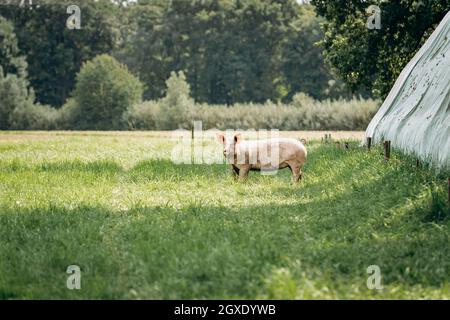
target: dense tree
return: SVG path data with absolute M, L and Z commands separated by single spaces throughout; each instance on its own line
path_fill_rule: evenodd
M 171 0 L 142 0 L 131 7 L 130 1 L 90 0 L 76 1 L 81 9 L 81 30 L 71 30 L 65 26 L 69 14 L 65 11 L 71 2 L 67 0 L 58 1 L 42 0 L 39 7 L 32 8 L 8 5 L 0 6 L 0 15 L 6 16 L 14 23 L 21 52 L 26 53 L 30 83 L 35 90 L 38 102 L 58 107 L 64 104 L 75 85 L 75 76 L 83 63 L 102 53 L 109 53 L 128 65 L 129 69 L 140 78 L 145 85 L 145 99 L 157 99 L 165 96 L 166 82 L 172 71 L 183 71 L 191 88 L 191 96 L 199 102 L 232 104 L 238 102 L 263 102 L 267 100 L 289 100 L 299 90 L 319 99 L 339 96 L 348 94 L 341 84 L 325 65 L 321 54 L 322 48 L 315 44 L 324 36 L 319 26 L 320 20 L 314 15 L 310 6 L 300 6 L 296 0 Z M 118 3 L 127 3 L 126 8 Z
M 323 39 L 324 35 L 320 25 L 323 21 L 316 17 L 313 6 L 297 6 L 297 13 L 296 18 L 291 24 L 285 38 L 286 38 L 283 48 L 282 59 L 282 71 L 284 76 L 288 94 L 285 100 L 290 100 L 297 92 L 304 92 L 317 99 L 330 98 L 337 98 L 341 96 L 350 96 L 350 91 L 346 89 L 342 81 L 337 79 L 331 72 L 329 68 L 325 65 L 322 53 L 323 49 L 318 43 Z
M 25 58 L 20 52 L 16 35 L 14 31 L 14 27 L 13 24 L 1 16 L 0 17 L 0 64 L 5 74 L 16 74 L 21 77 L 26 77 L 26 72 L 27 66 Z
M 76 1 L 81 10 L 81 30 L 71 30 L 65 25 L 70 15 L 67 12 L 67 7 L 73 3 L 69 1 L 63 0 L 61 1 L 41 1 L 39 6 L 0 5 L 0 14 L 13 21 L 21 51 L 25 53 L 28 65 L 29 80 L 36 93 L 38 102 L 55 106 L 61 106 L 70 94 L 75 84 L 75 76 L 83 62 L 92 58 L 98 54 L 110 52 L 116 44 L 118 38 L 117 21 L 113 15 L 119 8 L 108 0 L 95 1 L 85 0 Z
M 28 110 L 33 104 L 33 100 L 28 89 L 26 80 L 14 74 L 5 74 L 1 66 L 0 67 L 0 130 L 10 129 L 13 122 L 13 112 L 19 109 Z
M 22 108 L 27 108 L 33 104 L 33 94 L 28 87 L 28 82 L 26 78 L 26 64 L 25 59 L 20 53 L 17 42 L 12 23 L 0 16 L 0 129 L 10 129 L 12 122 L 12 116 L 15 109 Z
M 116 56 L 133 70 L 146 85 L 145 98 L 154 99 L 162 97 L 166 89 L 165 81 L 172 71 L 183 70 L 192 89 L 192 96 L 196 101 L 213 103 L 258 102 L 291 98 L 298 90 L 306 90 L 315 98 L 324 98 L 343 93 L 330 90 L 329 81 L 335 79 L 325 67 L 321 53 L 321 48 L 314 45 L 322 36 L 319 21 L 311 9 L 302 10 L 295 0 L 195 0 L 191 1 L 175 0 L 170 2 L 166 1 L 142 1 L 128 12 L 124 30 L 126 40 Z M 342 86 L 334 86 L 340 90 Z
M 116 61 L 113 57 L 106 55 L 101 55 L 84 64 L 77 76 L 77 83 L 74 92 L 74 98 L 78 108 L 77 117 L 74 121 L 79 129 L 94 129 L 98 130 L 115 129 L 122 129 L 124 124 L 122 118 L 125 111 L 141 101 L 142 95 L 142 85 L 138 79 L 128 72 L 127 67 Z
M 326 59 L 349 86 L 354 89 L 362 86 L 372 91 L 376 95 L 382 97 L 386 96 L 401 71 L 422 45 L 445 15 L 450 9 L 450 1 L 404 0 L 389 1 L 375 0 L 369 2 L 358 0 L 312 0 L 311 3 L 315 5 L 317 12 L 328 21 L 324 24 L 325 37 L 322 43 L 325 49 L 324 55 Z M 369 29 L 367 25 L 368 15 L 366 11 L 370 5 L 378 5 L 381 11 L 381 29 Z
M 134 74 L 137 74 L 145 86 L 144 98 L 149 99 L 155 99 L 163 96 L 165 89 L 165 81 L 169 77 L 171 70 L 171 64 L 173 53 L 170 49 L 174 46 L 172 38 L 177 34 L 172 34 L 165 23 L 165 14 L 169 2 L 164 0 L 146 1 L 139 1 L 139 5 L 133 7 L 122 15 L 121 30 L 123 41 L 120 47 L 115 53 L 116 57 L 127 65 Z
M 183 72 L 176 73 L 172 71 L 170 78 L 166 81 L 167 91 L 165 97 L 161 99 L 160 108 L 161 108 L 160 112 L 159 127 L 166 129 L 178 129 L 183 120 L 184 113 L 194 104 L 190 96 L 190 88 L 186 80 L 186 78 Z

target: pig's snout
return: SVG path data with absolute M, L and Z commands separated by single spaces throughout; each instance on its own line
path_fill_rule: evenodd
M 232 150 L 224 149 L 223 151 L 223 155 L 227 158 L 232 158 L 234 155 L 234 150 Z

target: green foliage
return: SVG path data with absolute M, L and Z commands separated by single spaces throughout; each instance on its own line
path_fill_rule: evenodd
M 289 101 L 296 92 L 304 92 L 316 99 L 347 97 L 351 97 L 351 93 L 343 84 L 328 68 L 325 64 L 322 53 L 323 49 L 318 43 L 325 37 L 320 25 L 324 20 L 317 17 L 314 11 L 314 7 L 302 5 L 304 6 L 297 6 L 297 13 L 296 18 L 292 21 L 288 30 L 285 36 L 285 41 L 282 48 L 282 71 L 285 78 L 285 82 L 289 89 L 285 99 Z
M 53 130 L 57 128 L 57 124 L 59 119 L 59 114 L 58 110 L 49 106 L 43 105 L 24 104 L 19 106 L 12 112 L 11 119 L 11 124 L 10 128 L 20 130 Z
M 186 78 L 183 72 L 176 73 L 172 71 L 170 78 L 166 81 L 167 89 L 165 97 L 160 100 L 160 111 L 157 125 L 159 129 L 178 129 L 179 127 L 183 127 L 183 123 L 184 117 L 189 113 L 190 107 L 194 106 L 194 102 L 190 97 L 190 88 L 186 81 Z
M 428 187 L 431 199 L 429 206 L 426 211 L 426 215 L 424 217 L 423 221 L 433 223 L 438 223 L 450 218 L 450 203 L 446 197 L 446 195 L 448 199 L 447 191 L 448 187 L 442 184 L 431 183 Z
M 309 156 L 304 169 L 304 178 L 300 186 L 292 185 L 288 168 L 269 178 L 253 172 L 245 185 L 233 181 L 225 165 L 174 165 L 170 159 L 174 142 L 158 133 L 98 133 L 88 134 L 62 132 L 17 134 L 15 140 L 1 142 L 0 181 L 0 297 L 26 299 L 450 299 L 450 260 L 448 246 L 450 239 L 450 218 L 438 215 L 440 206 L 447 201 L 447 174 L 440 179 L 426 167 L 416 168 L 414 160 L 394 152 L 387 163 L 381 155 L 381 147 L 376 145 L 371 153 L 358 146 L 358 142 L 351 143 L 349 152 L 332 144 L 308 143 Z M 66 290 L 67 266 L 77 264 L 82 269 L 82 290 Z M 369 290 L 366 285 L 369 265 L 380 265 L 383 290 Z M 3 141 L 10 133 L 0 133 Z
M 90 61 L 85 63 L 77 76 L 77 82 L 74 94 L 74 98 L 79 107 L 78 117 L 75 121 L 77 127 L 83 129 L 95 129 L 99 130 L 114 129 L 119 129 L 123 128 L 123 113 L 141 100 L 143 88 L 139 80 L 129 73 L 127 67 L 121 64 L 111 57 L 107 55 L 101 55 Z
M 24 58 L 20 53 L 17 42 L 12 23 L 0 16 L 0 129 L 10 129 L 16 120 L 13 114 L 17 109 L 30 109 L 33 105 L 34 96 L 32 91 L 28 90 L 28 82 L 26 78 L 27 72 L 27 66 Z
M 324 64 L 321 49 L 314 44 L 323 37 L 319 24 L 319 20 L 311 9 L 297 4 L 295 0 L 253 0 L 249 1 L 227 0 L 215 0 L 195 1 L 173 0 L 169 5 L 167 1 L 153 1 L 141 2 L 130 10 L 124 20 L 123 36 L 125 40 L 121 49 L 116 52 L 116 56 L 130 67 L 146 85 L 145 99 L 155 100 L 164 96 L 165 86 L 164 82 L 173 70 L 184 70 L 192 91 L 192 96 L 197 102 L 215 104 L 233 104 L 239 102 L 249 102 L 262 103 L 269 99 L 275 101 L 281 100 L 288 101 L 297 91 L 304 91 L 318 99 L 331 98 L 348 95 L 341 82 L 337 81 Z M 330 87 L 329 80 L 334 80 L 335 85 Z
M 274 128 L 282 130 L 364 130 L 378 109 L 379 101 L 359 98 L 318 101 L 306 94 L 301 92 L 294 95 L 292 102 L 288 104 L 276 103 L 268 101 L 263 104 L 245 103 L 237 103 L 233 105 L 219 105 L 197 104 L 190 96 L 190 87 L 183 72 L 176 73 L 172 72 L 170 77 L 166 82 L 167 89 L 165 97 L 157 101 L 149 101 L 129 107 L 123 118 L 130 130 L 172 130 L 180 128 L 191 128 L 195 121 L 202 121 L 204 129 L 267 129 Z
M 291 104 L 273 103 L 269 101 L 263 104 L 235 104 L 231 106 L 219 105 L 195 104 L 191 100 L 180 99 L 172 104 L 168 104 L 169 99 L 164 98 L 164 103 L 152 101 L 144 103 L 129 110 L 128 115 L 129 119 L 134 119 L 129 126 L 129 129 L 144 129 L 151 130 L 156 128 L 162 130 L 192 127 L 194 121 L 202 121 L 205 129 L 217 128 L 222 129 L 268 129 L 272 128 L 283 130 L 364 130 L 378 109 L 380 101 L 359 99 L 355 98 L 346 100 L 346 99 L 317 101 L 304 94 L 296 94 Z M 147 120 L 137 120 L 143 116 Z
M 77 102 L 74 98 L 69 98 L 66 102 L 58 111 L 58 115 L 55 121 L 55 125 L 57 129 L 61 129 L 68 130 L 76 128 L 76 124 L 77 120 L 81 118 L 81 110 Z
M 16 32 L 21 52 L 27 54 L 29 80 L 36 93 L 37 102 L 59 107 L 66 101 L 75 85 L 75 77 L 83 62 L 91 59 L 99 54 L 110 52 L 116 45 L 119 34 L 117 25 L 118 21 L 113 17 L 119 9 L 108 0 L 93 1 L 89 0 L 83 0 L 75 2 L 81 9 L 82 30 L 69 30 L 66 26 L 66 22 L 69 16 L 66 11 L 68 6 L 74 4 L 73 1 L 66 0 L 56 1 L 39 1 L 40 7 L 34 6 L 32 11 L 26 6 L 10 5 L 0 5 L 0 14 L 14 22 Z
M 412 58 L 445 15 L 450 9 L 450 1 L 428 1 L 416 0 L 390 1 L 376 0 L 369 3 L 358 0 L 345 1 L 327 0 L 312 0 L 318 13 L 327 20 L 324 24 L 325 38 L 321 43 L 325 49 L 324 56 L 351 89 L 355 89 L 362 86 L 373 92 L 377 97 L 385 97 L 389 92 L 401 71 Z M 378 5 L 381 10 L 381 30 L 369 30 L 366 25 L 368 16 L 365 11 L 370 5 Z
M 136 104 L 126 111 L 124 115 L 124 120 L 130 130 L 156 130 L 162 127 L 159 116 L 160 116 L 160 104 L 155 101 L 147 101 L 140 104 Z
M 271 299 L 288 300 L 292 300 L 296 299 L 298 289 L 296 282 L 293 278 L 289 270 L 284 268 L 280 268 L 273 271 L 266 281 L 267 298 L 273 300 Z
M 27 66 L 24 56 L 20 53 L 16 36 L 14 32 L 14 27 L 12 23 L 4 18 L 5 17 L 0 16 L 0 64 L 5 74 L 15 74 L 19 77 L 26 78 L 27 74 L 26 70 Z
M 29 80 L 36 93 L 37 102 L 59 108 L 63 105 L 75 87 L 76 76 L 83 63 L 102 53 L 112 54 L 131 69 L 145 85 L 145 99 L 155 100 L 164 97 L 166 86 L 165 81 L 173 71 L 184 71 L 196 102 L 229 105 L 240 102 L 289 101 L 296 92 L 303 91 L 317 99 L 351 97 L 350 93 L 341 82 L 324 64 L 321 47 L 315 44 L 324 37 L 320 27 L 321 19 L 317 18 L 311 6 L 299 6 L 295 0 L 260 0 L 242 1 L 238 0 L 154 1 L 141 1 L 136 5 L 124 8 L 107 0 L 94 1 L 84 0 L 76 2 L 81 7 L 82 30 L 70 30 L 65 26 L 68 15 L 66 9 L 71 2 L 67 0 L 55 2 L 42 0 L 39 7 L 30 8 L 13 5 L 0 5 L 0 14 L 14 22 L 20 51 L 27 54 Z M 7 74 L 12 67 L 8 66 Z
M 32 99 L 30 98 L 26 80 L 20 78 L 13 74 L 9 74 L 5 76 L 0 65 L 0 130 L 10 129 L 14 120 L 13 120 L 12 116 L 14 111 L 20 108 L 29 108 L 32 104 Z
M 310 96 L 309 95 L 304 93 L 305 92 L 298 92 L 293 96 L 291 104 L 296 107 L 306 107 L 309 105 L 310 105 L 314 104 L 315 100 Z

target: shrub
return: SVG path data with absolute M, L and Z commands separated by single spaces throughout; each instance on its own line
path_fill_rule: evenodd
M 231 106 L 220 105 L 222 106 L 197 105 L 194 110 L 194 115 L 189 120 L 202 120 L 204 128 L 233 129 L 231 128 L 248 129 L 252 128 L 259 129 L 302 130 L 364 130 L 378 109 L 379 105 L 379 101 L 359 99 L 355 98 L 351 100 L 334 100 L 316 101 L 311 98 L 302 97 L 301 101 L 296 98 L 290 105 L 268 102 L 261 104 L 238 104 Z
M 298 92 L 300 93 L 295 94 L 292 99 L 291 105 L 295 107 L 307 107 L 312 105 L 316 102 L 315 99 L 310 96 L 309 95 L 302 92 Z
M 0 65 L 0 129 L 4 130 L 11 128 L 13 120 L 13 112 L 20 107 L 23 110 L 28 108 L 33 105 L 33 95 L 27 88 L 27 81 L 12 74 L 7 74 L 6 77 L 3 73 L 2 67 Z
M 12 23 L 0 16 L 0 129 L 10 129 L 12 124 L 12 120 L 13 113 L 17 108 L 27 109 L 33 104 L 34 98 L 34 93 L 28 89 L 27 72 L 27 65 L 24 57 L 20 55 L 20 52 Z
M 160 105 L 159 120 L 156 125 L 160 129 L 167 129 L 171 130 L 181 128 L 188 128 L 192 126 L 186 119 L 189 115 L 194 104 L 193 100 L 190 96 L 190 88 L 186 80 L 185 74 L 181 71 L 177 73 L 172 71 L 170 78 L 166 82 L 167 89 L 165 97 L 160 100 Z
M 124 120 L 130 130 L 155 130 L 159 128 L 158 122 L 158 118 L 160 114 L 160 108 L 159 104 L 155 101 L 147 101 L 141 104 L 135 105 L 125 112 L 124 116 Z
M 17 107 L 13 112 L 11 118 L 11 129 L 22 130 L 52 130 L 57 129 L 57 121 L 59 114 L 58 110 L 46 105 L 40 105 L 27 104 Z
M 289 104 L 274 103 L 269 101 L 263 104 L 244 103 L 231 106 L 223 105 L 196 104 L 189 102 L 170 110 L 160 102 L 152 101 L 135 106 L 128 111 L 126 119 L 130 129 L 145 129 L 152 130 L 156 129 L 169 130 L 176 128 L 190 128 L 195 120 L 202 121 L 204 129 L 216 128 L 221 129 L 269 129 L 292 130 L 364 130 L 378 109 L 379 101 L 354 98 L 350 100 L 333 100 L 317 101 L 304 95 L 299 95 Z M 173 112 L 177 110 L 177 114 L 166 114 L 167 111 Z
M 100 55 L 83 65 L 77 76 L 77 83 L 73 96 L 79 108 L 79 113 L 76 120 L 76 126 L 81 129 L 93 129 L 97 130 L 120 129 L 124 128 L 123 114 L 135 104 L 139 103 L 142 97 L 143 89 L 141 82 L 128 71 L 127 67 L 119 63 L 112 57 L 108 55 Z
M 25 57 L 21 55 L 16 36 L 14 29 L 13 23 L 0 15 L 0 64 L 5 74 L 14 74 L 21 78 L 26 79 L 27 75 L 27 65 Z
M 77 102 L 73 98 L 69 98 L 66 102 L 58 111 L 58 115 L 56 121 L 56 127 L 59 129 L 69 130 L 70 129 L 77 129 L 76 121 L 80 116 L 80 108 Z

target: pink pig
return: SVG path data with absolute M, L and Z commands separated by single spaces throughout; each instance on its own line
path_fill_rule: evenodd
M 293 175 L 294 182 L 298 183 L 302 177 L 302 173 L 301 169 L 305 162 L 307 157 L 307 151 L 305 147 L 301 142 L 294 139 L 284 138 L 277 138 L 261 140 L 244 141 L 241 134 L 235 134 L 229 139 L 222 133 L 218 133 L 217 138 L 223 145 L 223 153 L 232 167 L 232 171 L 233 175 L 241 180 L 245 180 L 248 176 L 249 171 L 273 170 L 286 168 L 289 167 Z

